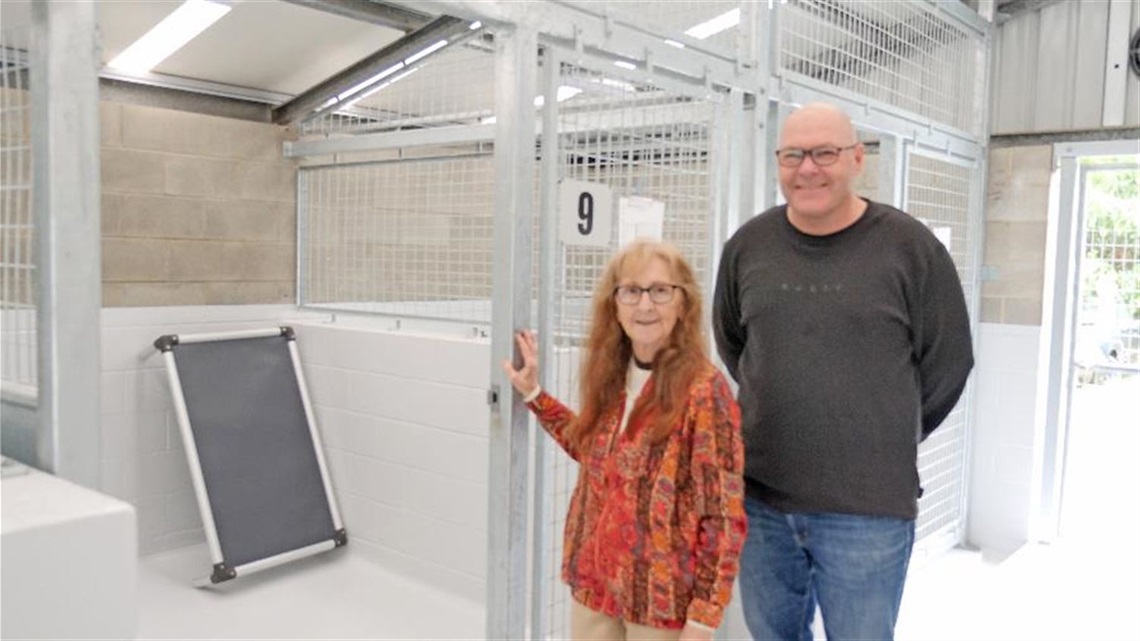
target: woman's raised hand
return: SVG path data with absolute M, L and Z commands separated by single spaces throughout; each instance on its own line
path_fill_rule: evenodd
M 502 362 L 502 366 L 514 388 L 524 397 L 530 394 L 538 385 L 538 358 L 537 341 L 535 332 L 524 330 L 516 333 L 516 341 L 522 360 L 522 367 L 515 369 L 511 360 L 507 359 Z

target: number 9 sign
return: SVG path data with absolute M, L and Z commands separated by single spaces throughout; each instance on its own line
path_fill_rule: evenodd
M 612 240 L 612 191 L 607 185 L 566 179 L 559 182 L 559 196 L 560 239 L 563 244 L 572 245 L 605 247 L 610 245 Z

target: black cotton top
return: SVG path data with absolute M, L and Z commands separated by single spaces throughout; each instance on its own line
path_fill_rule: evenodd
M 850 227 L 828 236 L 805 235 L 788 222 L 785 206 L 774 207 L 744 224 L 724 246 L 714 298 L 713 327 L 719 353 L 738 384 L 746 453 L 747 492 L 781 511 L 832 512 L 916 518 L 918 496 L 917 445 L 945 419 L 961 395 L 973 363 L 969 318 L 958 274 L 946 248 L 921 222 L 893 207 L 869 201 L 864 215 Z

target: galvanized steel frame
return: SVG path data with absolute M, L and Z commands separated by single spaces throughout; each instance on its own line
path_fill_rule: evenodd
M 779 123 L 793 106 L 823 100 L 844 107 L 858 127 L 881 134 L 881 190 L 894 204 L 905 205 L 905 161 L 912 152 L 975 168 L 979 177 L 970 194 L 974 248 L 980 247 L 987 138 L 809 78 L 782 76 L 778 67 L 780 2 L 743 4 L 741 28 L 749 34 L 737 60 L 701 48 L 697 41 L 681 51 L 664 43 L 665 37 L 608 15 L 603 8 L 570 2 L 524 3 L 439 0 L 426 3 L 439 12 L 482 22 L 501 32 L 496 40 L 497 72 L 506 80 L 496 98 L 497 125 L 453 126 L 286 143 L 285 154 L 292 157 L 424 145 L 495 140 L 498 173 L 494 249 L 496 257 L 492 325 L 492 419 L 487 620 L 488 637 L 517 639 L 527 634 L 526 595 L 526 412 L 499 369 L 499 362 L 513 353 L 513 331 L 536 324 L 542 335 L 551 332 L 548 293 L 558 272 L 550 258 L 558 241 L 552 223 L 557 161 L 543 149 L 542 166 L 540 260 L 538 319 L 530 319 L 529 293 L 532 220 L 519 208 L 530 199 L 531 175 L 521 169 L 532 165 L 534 136 L 557 130 L 557 107 L 543 110 L 543 126 L 534 122 L 530 98 L 538 93 L 534 71 L 538 43 L 543 46 L 542 90 L 549 105 L 556 105 L 559 61 L 580 63 L 626 61 L 635 64 L 630 72 L 608 67 L 606 72 L 643 81 L 649 77 L 668 90 L 718 102 L 732 132 L 720 171 L 731 192 L 720 197 L 710 239 L 716 256 L 721 242 L 753 214 L 776 203 L 778 170 L 769 150 L 776 147 Z M 913 0 L 927 4 L 986 42 L 975 106 L 985 112 L 988 127 L 989 55 L 993 24 L 953 0 Z M 536 562 L 531 575 L 530 633 L 543 630 L 541 567 Z M 548 454 L 540 435 L 534 452 L 535 482 L 541 485 Z M 531 549 L 555 534 L 535 526 Z M 974 286 L 975 298 L 968 302 L 976 320 L 980 288 Z M 979 274 L 981 252 L 975 248 L 971 273 Z M 397 0 L 393 4 L 423 9 L 425 2 Z M 543 342 L 542 363 L 553 363 L 550 347 Z M 533 511 L 542 511 L 541 493 L 535 491 Z M 959 524 L 958 539 L 964 535 L 965 521 Z
M 39 360 L 38 407 L 39 429 L 37 449 L 39 465 L 61 477 L 88 487 L 99 487 L 101 472 L 100 310 L 102 305 L 98 80 L 99 52 L 96 36 L 95 5 L 91 2 L 37 2 L 32 5 L 34 47 L 30 53 L 31 68 L 32 132 L 34 178 L 33 197 L 39 286 L 37 291 Z
M 495 140 L 496 193 L 493 231 L 492 308 L 490 380 L 489 401 L 491 405 L 488 526 L 488 551 L 486 636 L 490 639 L 518 639 L 526 637 L 526 569 L 529 415 L 520 395 L 514 391 L 499 363 L 515 359 L 514 334 L 531 326 L 531 265 L 535 122 L 533 99 L 537 85 L 538 32 L 524 25 L 502 28 L 495 42 L 495 61 L 497 129 Z
M 983 144 L 978 158 L 971 160 L 922 147 L 894 138 L 890 143 L 895 162 L 892 186 L 899 189 L 897 206 L 906 211 L 910 210 L 907 179 L 914 156 L 921 156 L 971 170 L 973 175 L 968 196 L 968 215 L 966 223 L 970 250 L 967 255 L 968 263 L 965 268 L 974 280 L 966 301 L 972 335 L 977 336 L 981 298 L 980 273 L 983 255 L 984 208 L 987 155 Z M 957 510 L 961 516 L 952 531 L 935 532 L 924 539 L 915 541 L 915 554 L 928 557 L 944 551 L 965 540 L 968 528 L 969 478 L 972 461 L 971 433 L 975 378 L 971 376 L 961 397 L 966 403 L 964 410 L 966 414 L 963 437 L 964 444 L 961 486 Z M 880 142 L 880 173 L 884 168 L 882 153 L 883 146 Z M 885 185 L 881 173 L 880 186 Z
M 620 57 L 636 65 L 641 70 L 667 77 L 690 79 L 712 88 L 715 84 L 725 88 L 750 85 L 751 68 L 743 62 L 703 48 L 697 40 L 685 41 L 686 49 L 682 50 L 665 43 L 665 34 L 653 34 L 640 26 L 607 14 L 604 3 L 580 3 L 556 0 L 541 3 L 468 0 L 394 0 L 393 3 L 411 8 L 429 6 L 438 12 L 493 24 L 506 24 L 524 26 L 542 34 L 544 38 L 561 39 L 571 44 L 574 51 Z
M 557 204 L 558 174 L 558 91 L 562 57 L 557 47 L 544 48 L 542 59 L 542 94 L 547 108 L 543 108 L 540 169 L 539 244 L 539 274 L 537 298 L 537 332 L 540 337 L 552 337 L 554 324 L 553 295 L 557 275 L 562 273 L 562 255 L 558 250 Z M 545 493 L 547 481 L 546 472 L 553 466 L 554 444 L 542 430 L 535 430 L 533 469 L 534 475 L 532 487 L 533 505 L 530 548 L 532 552 L 530 603 L 530 638 L 544 638 L 550 624 L 546 616 L 546 578 L 548 570 L 544 553 L 557 534 L 547 527 L 546 511 L 550 506 Z M 540 380 L 550 381 L 555 374 L 554 341 L 540 340 Z

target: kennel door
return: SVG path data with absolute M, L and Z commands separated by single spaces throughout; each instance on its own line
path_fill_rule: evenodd
M 302 374 L 292 328 L 282 327 L 269 330 L 160 337 L 155 343 L 165 359 L 175 407 L 213 563 L 210 584 L 346 544 L 347 538 L 336 506 Z

